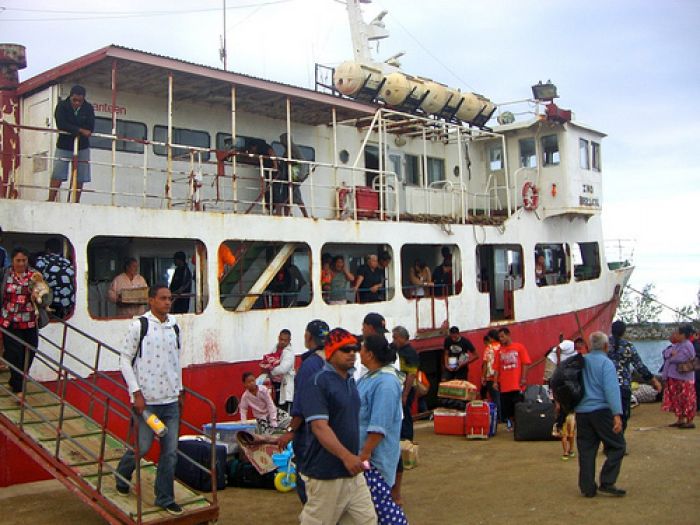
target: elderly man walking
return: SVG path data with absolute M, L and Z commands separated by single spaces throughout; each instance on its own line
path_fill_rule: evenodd
M 584 356 L 583 380 L 585 393 L 583 398 L 576 408 L 577 440 L 579 455 L 579 487 L 584 497 L 594 497 L 598 492 L 613 496 L 624 496 L 627 492 L 615 486 L 619 474 L 626 446 L 622 430 L 622 404 L 615 366 L 607 355 L 609 345 L 607 335 L 601 332 L 594 332 L 590 337 L 590 353 Z M 607 458 L 600 472 L 599 485 L 595 484 L 595 467 L 596 457 L 601 441 Z

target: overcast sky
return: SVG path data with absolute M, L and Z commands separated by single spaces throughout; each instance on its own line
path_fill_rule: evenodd
M 675 307 L 693 303 L 700 284 L 700 173 L 699 166 L 700 98 L 700 2 L 693 0 L 580 0 L 382 0 L 365 6 L 366 20 L 383 9 L 390 10 L 385 22 L 392 36 L 380 46 L 381 59 L 406 50 L 401 69 L 457 87 L 479 92 L 496 102 L 529 98 L 531 84 L 550 78 L 559 87 L 559 106 L 573 109 L 578 120 L 609 134 L 603 144 L 604 220 L 605 238 L 636 239 L 634 287 L 653 282 L 661 299 Z M 222 30 L 221 0 L 175 1 L 84 1 L 0 0 L 0 41 L 26 45 L 29 67 L 21 73 L 22 80 L 111 43 L 219 67 L 218 52 Z M 227 0 L 227 42 L 230 70 L 313 88 L 314 63 L 335 64 L 353 56 L 344 4 L 331 0 Z

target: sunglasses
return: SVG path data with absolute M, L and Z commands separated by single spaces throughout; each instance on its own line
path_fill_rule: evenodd
M 342 347 L 337 350 L 344 353 L 355 353 L 359 351 L 359 347 L 352 345 L 348 345 Z

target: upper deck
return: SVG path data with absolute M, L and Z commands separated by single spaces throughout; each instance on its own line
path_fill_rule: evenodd
M 98 117 L 91 147 L 92 181 L 85 186 L 81 202 L 100 205 L 175 209 L 242 214 L 286 214 L 284 206 L 270 206 L 274 200 L 302 201 L 310 218 L 498 224 L 524 207 L 537 212 L 540 218 L 565 214 L 592 215 L 601 211 L 600 141 L 602 134 L 573 122 L 562 123 L 539 114 L 535 106 L 526 119 L 491 129 L 478 129 L 430 117 L 401 113 L 393 109 L 110 45 L 21 83 L 17 91 L 19 106 L 17 117 L 3 113 L 3 134 L 18 132 L 18 139 L 3 149 L 3 191 L 7 195 L 21 199 L 46 200 L 55 157 L 54 107 L 75 82 L 84 85 Z M 263 154 L 252 146 L 261 139 L 273 148 Z M 64 185 L 62 200 L 76 200 L 77 193 Z M 284 132 L 299 148 L 287 148 Z M 289 172 L 303 174 L 288 180 L 284 174 Z

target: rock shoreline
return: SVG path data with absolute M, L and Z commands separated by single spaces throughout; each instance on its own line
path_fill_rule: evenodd
M 669 338 L 671 334 L 679 324 L 678 322 L 666 323 L 662 323 L 642 323 L 628 324 L 625 335 L 624 337 L 629 340 L 664 340 Z M 698 323 L 693 324 L 698 328 Z

